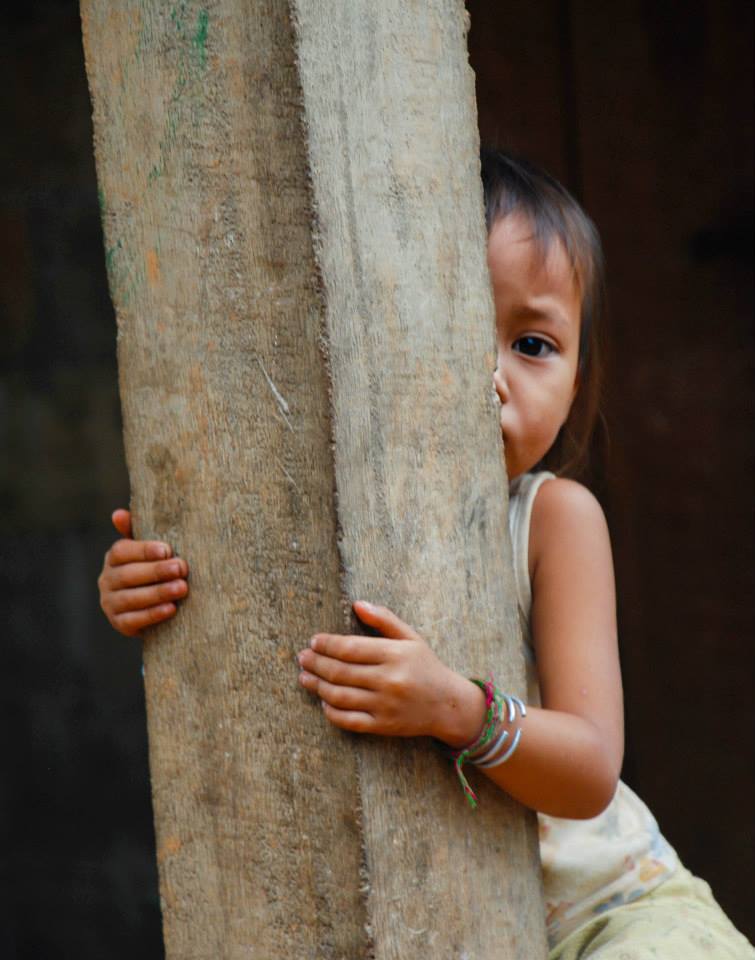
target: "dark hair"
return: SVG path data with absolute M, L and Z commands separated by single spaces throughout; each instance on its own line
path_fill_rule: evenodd
M 489 232 L 497 221 L 513 213 L 524 215 L 532 225 L 535 239 L 544 259 L 553 240 L 561 244 L 569 259 L 581 297 L 580 333 L 578 369 L 579 387 L 567 420 L 554 444 L 543 459 L 542 466 L 558 474 L 581 475 L 587 467 L 590 444 L 599 415 L 601 382 L 600 342 L 605 306 L 603 253 L 597 229 L 570 193 L 557 181 L 531 163 L 502 152 L 485 148 L 481 152 L 481 170 L 484 194 L 486 225 Z

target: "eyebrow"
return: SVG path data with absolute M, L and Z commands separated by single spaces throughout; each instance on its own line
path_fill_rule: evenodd
M 526 305 L 522 305 L 514 310 L 514 315 L 516 319 L 523 320 L 545 320 L 550 321 L 560 328 L 565 328 L 569 326 L 568 321 L 559 309 L 550 310 L 537 308 Z

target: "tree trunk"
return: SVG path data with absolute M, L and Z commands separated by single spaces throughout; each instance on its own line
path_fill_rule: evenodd
M 169 957 L 345 958 L 536 957 L 545 953 L 534 818 L 493 788 L 480 782 L 481 806 L 469 812 L 449 766 L 429 744 L 352 737 L 331 729 L 297 684 L 293 655 L 315 630 L 350 630 L 346 597 L 384 602 L 420 629 L 443 658 L 471 675 L 493 671 L 502 686 L 522 692 L 523 671 L 505 525 L 506 487 L 491 393 L 493 325 L 485 263 L 472 78 L 466 62 L 464 8 L 455 0 L 419 4 L 348 2 L 229 0 L 182 2 L 81 0 L 111 290 L 118 314 L 121 394 L 137 536 L 166 538 L 190 562 L 192 593 L 173 622 L 156 629 L 144 646 L 150 753 L 166 949 Z

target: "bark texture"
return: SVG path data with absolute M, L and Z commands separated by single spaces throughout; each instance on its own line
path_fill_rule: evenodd
M 359 742 L 330 728 L 297 686 L 293 654 L 315 629 L 342 630 L 349 624 L 341 594 L 384 602 L 416 626 L 454 667 L 478 676 L 492 670 L 503 687 L 521 693 L 524 679 L 505 525 L 505 481 L 490 382 L 494 328 L 485 265 L 472 77 L 466 60 L 464 7 L 458 0 L 383 4 L 221 0 L 182 2 L 81 0 L 111 292 L 118 312 L 121 394 L 137 536 L 167 538 L 191 564 L 192 594 L 174 622 L 157 629 L 144 646 L 151 764 L 166 949 L 168 957 L 480 958 L 498 955 L 529 960 L 545 953 L 534 818 L 483 782 L 479 811 L 469 813 L 448 764 L 426 743 Z

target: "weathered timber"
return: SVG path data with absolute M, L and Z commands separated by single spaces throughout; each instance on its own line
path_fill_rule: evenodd
M 482 783 L 480 810 L 468 813 L 447 764 L 425 743 L 362 742 L 358 772 L 352 738 L 328 728 L 317 708 L 296 689 L 293 653 L 314 630 L 348 627 L 341 591 L 385 602 L 417 626 L 452 665 L 475 674 L 491 668 L 511 690 L 523 684 L 505 526 L 505 483 L 490 393 L 492 312 L 487 291 L 471 77 L 466 63 L 463 7 L 459 2 L 294 4 L 295 35 L 286 3 L 245 0 L 178 3 L 81 1 L 111 289 L 118 313 L 121 392 L 137 534 L 168 539 L 191 563 L 192 594 L 175 621 L 156 630 L 144 646 L 150 750 L 166 951 L 169 957 L 345 958 L 539 956 L 544 950 L 533 818 Z M 313 187 L 321 290 L 314 258 L 308 175 Z
M 166 538 L 191 564 L 191 596 L 173 622 L 154 631 L 144 649 L 154 809 L 166 952 L 171 958 L 337 958 L 349 960 L 364 954 L 366 938 L 360 867 L 355 758 L 349 739 L 326 727 L 307 695 L 297 690 L 294 651 L 305 644 L 316 623 L 334 629 L 342 622 L 326 374 L 318 342 L 321 312 L 310 228 L 310 202 L 291 27 L 286 4 L 271 2 L 166 3 L 85 0 L 81 6 L 111 290 L 118 314 L 118 350 L 126 449 L 138 536 Z
M 507 488 L 492 390 L 494 323 L 487 273 L 473 74 L 467 63 L 465 6 L 456 0 L 321 3 L 316 0 L 293 0 L 316 218 L 318 258 L 325 292 L 327 341 L 333 388 L 334 443 L 342 558 L 347 595 L 387 604 L 425 636 L 444 660 L 468 675 L 486 675 L 491 669 L 504 687 L 523 692 L 524 672 L 506 525 Z M 468 811 L 445 761 L 424 742 L 388 742 L 366 739 L 360 745 L 363 828 L 369 881 L 368 908 L 378 958 L 503 956 L 525 960 L 546 955 L 535 818 L 494 788 L 482 790 L 480 808 Z

